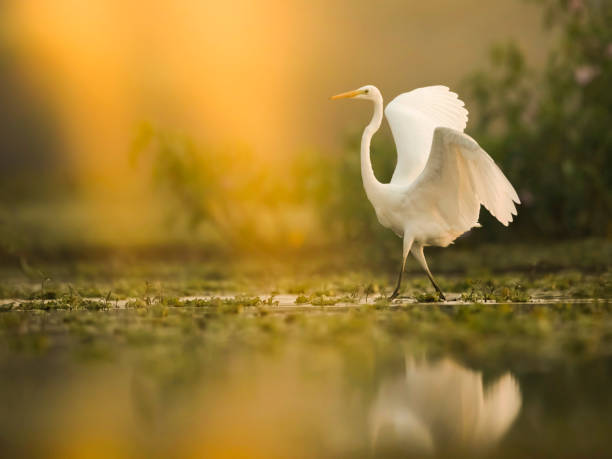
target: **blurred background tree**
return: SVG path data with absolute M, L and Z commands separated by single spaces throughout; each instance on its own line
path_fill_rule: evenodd
M 143 123 L 134 139 L 131 150 L 131 161 L 134 166 L 150 171 L 151 183 L 157 195 L 159 205 L 165 209 L 167 227 L 174 229 L 178 228 L 195 235 L 207 225 L 206 231 L 215 231 L 220 248 L 241 251 L 273 253 L 289 249 L 298 249 L 305 243 L 305 234 L 316 232 L 312 227 L 311 222 L 313 213 L 311 205 L 320 203 L 328 188 L 323 175 L 317 173 L 310 154 L 302 155 L 289 164 L 287 173 L 279 174 L 260 161 L 252 149 L 244 146 L 236 146 L 220 149 L 199 145 L 186 134 L 158 128 L 148 123 Z
M 491 67 L 472 75 L 467 82 L 472 108 L 476 113 L 476 124 L 471 124 L 470 131 L 495 158 L 514 183 L 523 202 L 516 225 L 521 237 L 530 236 L 536 238 L 592 236 L 612 236 L 612 91 L 612 2 L 597 0 L 539 0 L 546 12 L 546 24 L 559 29 L 559 46 L 551 52 L 544 73 L 540 76 L 526 67 L 524 57 L 519 48 L 512 43 L 495 47 L 491 53 Z

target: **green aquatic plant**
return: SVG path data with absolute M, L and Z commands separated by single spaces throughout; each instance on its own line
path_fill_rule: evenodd
M 377 309 L 381 309 L 386 308 L 392 305 L 392 300 L 391 300 L 385 296 L 378 296 L 374 301 L 374 307 Z
M 511 287 L 500 287 L 496 289 L 494 296 L 495 301 L 500 302 L 508 301 L 515 302 L 526 302 L 530 300 L 530 296 L 522 285 L 518 283 Z
M 269 298 L 260 301 L 263 305 L 272 306 L 277 306 L 279 305 L 279 301 L 277 300 L 275 300 L 275 296 L 273 293 Z
M 316 295 L 310 299 L 310 303 L 314 306 L 329 306 L 337 304 L 339 301 L 339 299 L 335 297 L 329 297 L 322 295 Z
M 304 295 L 298 295 L 295 300 L 294 299 L 295 304 L 305 304 L 310 302 L 310 298 Z
M 364 289 L 365 300 L 366 304 L 368 301 L 368 297 L 373 294 L 378 292 L 379 288 L 377 284 L 369 283 L 368 283 Z
M 421 303 L 425 303 L 440 302 L 441 298 L 438 292 L 434 291 L 435 292 L 424 292 L 416 295 L 415 298 L 417 302 Z

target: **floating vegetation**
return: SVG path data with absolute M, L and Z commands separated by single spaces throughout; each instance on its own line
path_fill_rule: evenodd
M 417 302 L 422 303 L 440 302 L 441 298 L 438 292 L 426 292 L 418 294 L 415 296 Z
M 305 304 L 310 302 L 310 298 L 304 295 L 300 295 L 298 296 L 297 296 L 294 302 L 299 305 L 300 304 Z

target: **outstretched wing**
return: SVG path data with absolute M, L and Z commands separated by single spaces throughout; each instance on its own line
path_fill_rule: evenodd
M 431 147 L 434 129 L 440 126 L 449 127 L 462 132 L 467 124 L 468 113 L 462 102 L 457 95 L 444 86 L 431 86 L 416 89 L 398 96 L 389 103 L 385 109 L 385 114 L 390 125 L 397 149 L 397 162 L 391 183 L 406 185 L 416 179 L 423 169 L 427 161 Z
M 431 149 L 427 163 L 421 174 L 410 186 L 407 192 L 410 200 L 435 211 L 435 215 L 450 234 L 456 237 L 478 224 L 479 209 L 481 204 L 498 220 L 506 227 L 516 214 L 515 203 L 519 204 L 520 200 L 511 184 L 490 156 L 468 135 L 450 128 L 438 127 L 434 131 Z

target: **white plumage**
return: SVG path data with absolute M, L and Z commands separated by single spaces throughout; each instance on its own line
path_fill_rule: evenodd
M 390 183 L 407 184 L 414 180 L 423 169 L 429 156 L 432 143 L 434 129 L 439 126 L 448 127 L 463 132 L 467 124 L 468 114 L 463 102 L 445 86 L 432 86 L 416 89 L 398 96 L 387 105 L 384 112 L 391 128 L 396 145 L 399 160 Z
M 506 227 L 516 214 L 515 204 L 520 201 L 513 187 L 489 155 L 469 136 L 463 132 L 467 124 L 468 114 L 463 102 L 445 86 L 433 86 L 421 88 L 399 95 L 389 103 L 384 111 L 390 125 L 397 149 L 397 164 L 390 183 L 380 183 L 373 174 L 370 158 L 370 144 L 372 136 L 379 128 L 382 121 L 382 96 L 376 87 L 370 85 L 333 97 L 334 99 L 347 97 L 371 100 L 374 104 L 374 114 L 363 134 L 361 148 L 361 166 L 364 189 L 376 212 L 379 222 L 404 239 L 402 265 L 396 289 L 390 298 L 397 296 L 407 255 L 410 251 L 419 262 L 443 300 L 444 296 L 428 268 L 423 252 L 425 246 L 446 246 L 471 228 L 477 226 L 481 204 Z

